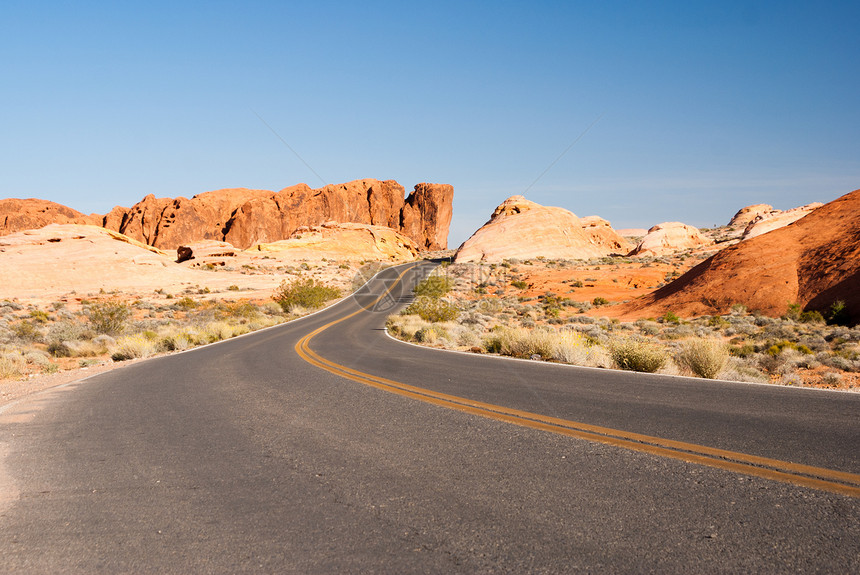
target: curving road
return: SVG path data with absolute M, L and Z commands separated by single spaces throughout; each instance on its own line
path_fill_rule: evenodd
M 393 341 L 384 334 L 385 316 L 407 299 L 409 287 L 433 267 L 430 263 L 387 270 L 356 295 L 312 317 L 211 346 L 131 365 L 0 408 L 0 572 L 63 573 L 123 572 L 432 573 L 477 572 L 859 572 L 860 564 L 860 395 L 633 374 L 440 352 Z

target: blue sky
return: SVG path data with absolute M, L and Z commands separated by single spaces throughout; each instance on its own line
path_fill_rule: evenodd
M 486 221 L 495 206 L 510 195 L 522 194 L 539 203 L 564 207 L 581 216 L 598 214 L 617 227 L 647 227 L 669 219 L 704 227 L 727 222 L 739 207 L 764 202 L 783 209 L 815 201 L 828 201 L 860 187 L 860 7 L 857 2 L 355 2 L 208 1 L 204 2 L 50 2 L 5 0 L 0 10 L 0 197 L 37 197 L 59 202 L 84 212 L 106 212 L 115 205 L 131 206 L 149 192 L 161 197 L 187 196 L 228 186 L 277 190 L 302 181 L 314 187 L 362 178 L 396 179 L 408 190 L 423 181 L 451 183 L 456 191 L 450 242 L 455 247 Z M 533 186 L 535 180 L 571 143 L 576 142 Z

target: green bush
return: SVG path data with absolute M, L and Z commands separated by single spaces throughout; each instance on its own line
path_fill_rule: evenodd
M 654 373 L 666 364 L 668 357 L 665 351 L 662 347 L 651 343 L 630 338 L 620 338 L 610 342 L 608 348 L 611 359 L 618 368 L 625 370 Z
M 668 311 L 662 316 L 661 321 L 664 323 L 680 324 L 680 319 L 673 311 Z
M 440 298 L 449 292 L 453 287 L 453 282 L 446 276 L 432 275 L 421 282 L 412 290 L 416 297 L 421 297 Z
M 609 304 L 609 300 L 603 297 L 599 296 L 593 299 L 591 303 L 595 306 L 600 306 Z
M 723 370 L 728 360 L 729 353 L 724 343 L 718 340 L 697 339 L 685 342 L 676 358 L 679 365 L 687 368 L 699 377 L 713 379 Z
M 438 322 L 453 321 L 458 317 L 460 310 L 453 304 L 443 299 L 430 297 L 419 297 L 402 312 L 405 315 L 417 315 L 426 321 L 433 322 Z
M 130 311 L 127 305 L 120 302 L 114 302 L 109 301 L 105 302 L 92 303 L 88 306 L 85 313 L 92 327 L 96 332 L 110 335 L 119 334 L 123 332 L 125 328 L 125 323 L 130 315 Z
M 845 302 L 841 300 L 837 300 L 831 304 L 827 318 L 827 323 L 837 325 L 847 326 L 849 324 L 850 316 L 846 306 Z
M 515 280 L 511 282 L 512 286 L 522 290 L 528 289 L 529 285 L 528 283 L 522 280 Z
M 281 283 L 274 293 L 272 299 L 279 304 L 284 311 L 288 312 L 295 307 L 301 307 L 311 309 L 319 308 L 327 302 L 340 296 L 340 290 L 327 285 L 312 278 L 303 279 L 299 278 L 289 283 L 285 281 Z

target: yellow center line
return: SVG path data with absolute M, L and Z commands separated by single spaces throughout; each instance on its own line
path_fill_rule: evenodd
M 477 401 L 413 386 L 353 369 L 322 357 L 310 348 L 310 341 L 321 332 L 362 312 L 363 308 L 320 327 L 306 335 L 296 344 L 295 349 L 299 356 L 309 363 L 336 375 L 383 390 L 450 409 L 531 428 L 616 446 L 632 450 L 736 472 L 860 498 L 860 475 L 672 440 L 562 419 Z M 372 303 L 378 302 L 390 292 L 415 265 L 404 270 L 390 288 Z

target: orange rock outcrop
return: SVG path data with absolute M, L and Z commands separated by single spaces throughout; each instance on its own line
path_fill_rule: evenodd
M 10 234 L 20 230 L 37 229 L 53 223 L 73 223 L 82 224 L 97 223 L 99 215 L 87 216 L 66 206 L 50 201 L 38 199 L 24 199 L 11 198 L 7 199 L 0 199 L 0 236 Z
M 698 265 L 671 283 L 639 299 L 619 307 L 619 312 L 631 317 L 659 316 L 670 310 L 682 316 L 693 316 L 727 313 L 734 304 L 742 304 L 752 311 L 772 316 L 784 315 L 789 304 L 796 303 L 807 309 L 826 311 L 836 300 L 842 300 L 855 321 L 860 320 L 860 189 L 822 206 L 790 225 L 744 241 L 724 249 Z

